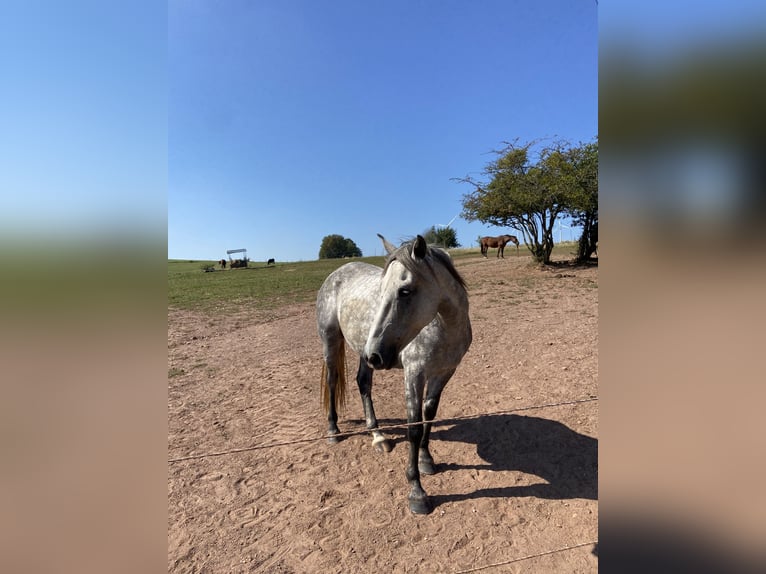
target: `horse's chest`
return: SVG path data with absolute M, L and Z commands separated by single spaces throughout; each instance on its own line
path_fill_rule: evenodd
M 438 321 L 434 321 L 423 329 L 413 341 L 403 350 L 402 357 L 405 362 L 409 359 L 438 367 L 442 366 L 447 367 L 458 364 L 465 353 L 470 342 L 470 335 L 445 329 Z

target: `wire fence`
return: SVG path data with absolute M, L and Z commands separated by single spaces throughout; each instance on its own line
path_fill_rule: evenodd
M 452 574 L 466 574 L 470 573 L 507 565 L 526 560 L 543 556 L 550 555 L 590 545 L 595 545 L 598 541 L 589 541 L 573 545 L 551 550 L 516 558 L 501 562 L 484 565 L 464 570 L 456 571 Z
M 319 436 L 254 445 L 222 451 L 196 454 L 168 459 L 169 464 L 192 460 L 223 456 L 258 450 L 274 448 L 304 443 L 326 440 L 331 435 L 319 435 Z M 537 405 L 497 411 L 439 419 L 434 419 L 430 422 L 434 426 L 444 426 L 467 420 L 473 420 L 488 416 L 495 416 L 556 407 L 594 402 L 598 401 L 598 397 L 591 397 L 582 399 Z M 464 570 L 456 571 L 452 574 L 466 574 L 501 567 L 535 558 L 556 554 L 591 545 L 597 544 L 598 540 L 585 542 L 515 558 L 500 562 L 488 564 Z M 384 431 L 406 428 L 411 426 L 425 424 L 422 422 L 379 426 L 377 430 Z M 368 434 L 370 430 L 366 428 L 332 435 L 333 438 L 341 438 L 359 435 Z
M 343 438 L 358 435 L 368 434 L 370 429 L 365 428 L 357 430 L 344 432 L 333 435 L 325 435 L 261 444 L 215 452 L 201 453 L 168 459 L 169 464 L 192 460 L 223 456 L 258 450 L 274 448 L 298 444 L 325 440 L 331 436 L 335 438 Z M 547 408 L 585 403 L 598 401 L 598 397 L 591 397 L 583 399 L 523 407 L 505 410 L 439 419 L 435 418 L 430 422 L 434 426 L 443 426 L 466 420 L 471 420 L 489 416 L 494 416 Z M 386 431 L 424 424 L 423 422 L 415 422 L 381 426 L 377 430 Z

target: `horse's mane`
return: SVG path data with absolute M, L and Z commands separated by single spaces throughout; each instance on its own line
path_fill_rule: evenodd
M 435 260 L 443 265 L 463 289 L 467 289 L 465 281 L 456 269 L 449 254 L 442 250 L 437 248 L 428 247 L 425 261 L 431 271 L 433 272 L 430 255 Z M 388 256 L 384 270 L 384 274 L 391 263 L 395 260 L 400 261 L 405 268 L 414 273 L 418 273 L 418 269 L 416 261 L 412 258 L 412 251 L 415 240 L 411 240 L 405 242 L 392 253 Z

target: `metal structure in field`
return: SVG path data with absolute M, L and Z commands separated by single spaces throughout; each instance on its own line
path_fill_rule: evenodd
M 229 264 L 230 268 L 236 268 L 247 267 L 248 265 L 247 250 L 243 248 L 241 249 L 237 249 L 227 250 L 227 254 L 229 258 L 230 263 Z M 232 254 L 237 254 L 242 252 L 243 256 L 240 258 L 232 259 Z

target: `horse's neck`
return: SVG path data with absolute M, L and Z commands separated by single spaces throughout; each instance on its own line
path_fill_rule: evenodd
M 451 331 L 461 329 L 468 324 L 468 306 L 467 301 L 463 305 L 457 306 L 449 304 L 445 304 L 440 307 L 438 314 L 446 328 Z
M 448 271 L 444 270 L 445 276 L 443 280 L 450 286 L 444 289 L 444 298 L 439 308 L 438 312 L 447 327 L 458 327 L 466 323 L 468 319 L 468 298 L 467 293 L 463 287 L 451 276 Z

